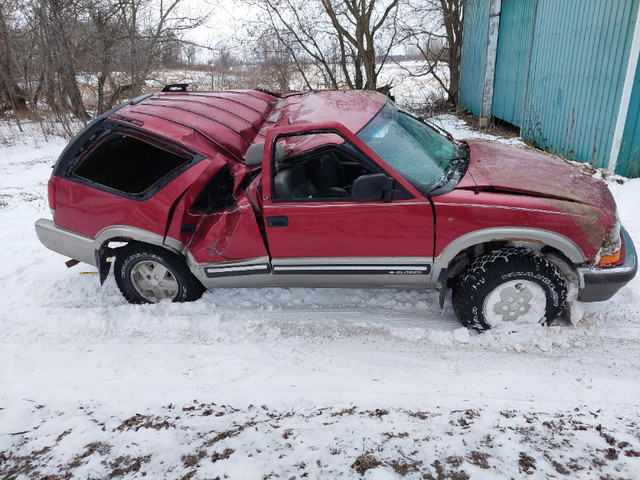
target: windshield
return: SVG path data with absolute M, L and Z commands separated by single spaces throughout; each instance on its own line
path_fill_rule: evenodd
M 369 124 L 358 133 L 358 137 L 392 167 L 422 192 L 427 193 L 447 183 L 455 176 L 458 180 L 462 175 L 452 175 L 461 170 L 457 166 L 461 156 L 454 143 L 450 141 L 419 120 L 397 109 L 393 103 L 387 103 L 385 107 L 377 114 Z

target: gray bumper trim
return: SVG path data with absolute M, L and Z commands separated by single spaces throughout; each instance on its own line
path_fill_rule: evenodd
M 632 240 L 626 230 L 622 226 L 621 231 L 623 236 L 626 252 L 625 262 L 620 266 L 609 268 L 579 268 L 578 273 L 580 277 L 580 281 L 581 289 L 578 297 L 578 301 L 587 302 L 604 301 L 609 299 L 615 295 L 618 291 L 635 277 L 638 267 L 638 263 L 637 254 Z
M 168 237 L 164 240 L 162 236 L 137 228 L 124 225 L 116 225 L 103 228 L 93 239 L 58 227 L 52 220 L 40 218 L 35 225 L 36 232 L 41 243 L 51 250 L 66 256 L 94 266 L 98 267 L 99 259 L 98 251 L 107 242 L 114 239 L 119 239 L 123 241 L 130 241 L 134 240 L 166 248 L 180 255 L 184 254 L 186 247 L 178 241 Z
M 93 239 L 73 233 L 57 227 L 52 220 L 42 218 L 36 221 L 35 227 L 37 235 L 41 243 L 49 249 L 68 257 L 81 261 L 90 265 L 97 266 L 96 261 L 96 250 L 100 249 L 100 244 Z

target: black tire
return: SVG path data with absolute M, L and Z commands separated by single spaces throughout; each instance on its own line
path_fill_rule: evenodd
M 197 300 L 206 289 L 192 273 L 187 266 L 177 255 L 163 248 L 139 242 L 132 242 L 118 251 L 115 261 L 115 276 L 117 284 L 123 296 L 131 303 L 135 304 L 154 303 L 168 299 L 174 302 L 184 302 Z
M 547 324 L 556 319 L 563 311 L 566 301 L 567 293 L 566 282 L 555 266 L 546 260 L 541 254 L 522 248 L 509 247 L 496 250 L 475 259 L 460 275 L 454 285 L 452 293 L 452 303 L 455 314 L 463 325 L 481 331 L 507 322 Z

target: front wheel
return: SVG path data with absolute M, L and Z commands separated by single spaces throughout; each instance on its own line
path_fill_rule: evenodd
M 205 289 L 180 258 L 168 250 L 155 246 L 136 242 L 132 242 L 118 252 L 115 262 L 115 274 L 116 282 L 123 296 L 131 303 L 137 304 L 150 303 L 156 303 L 162 300 L 170 300 L 176 302 L 181 302 L 197 300 L 201 296 Z
M 452 297 L 453 308 L 458 318 L 465 326 L 479 330 L 485 330 L 506 323 L 531 323 L 544 325 L 553 321 L 562 313 L 566 302 L 567 292 L 565 280 L 555 267 L 541 255 L 526 249 L 509 247 L 496 250 L 475 259 L 471 264 L 458 278 L 453 288 Z

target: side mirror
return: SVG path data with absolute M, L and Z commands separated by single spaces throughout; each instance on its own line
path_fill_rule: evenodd
M 358 177 L 354 180 L 352 188 L 352 195 L 355 201 L 375 201 L 377 200 L 390 201 L 393 187 L 393 179 L 382 173 L 376 173 L 374 174 L 369 174 Z

